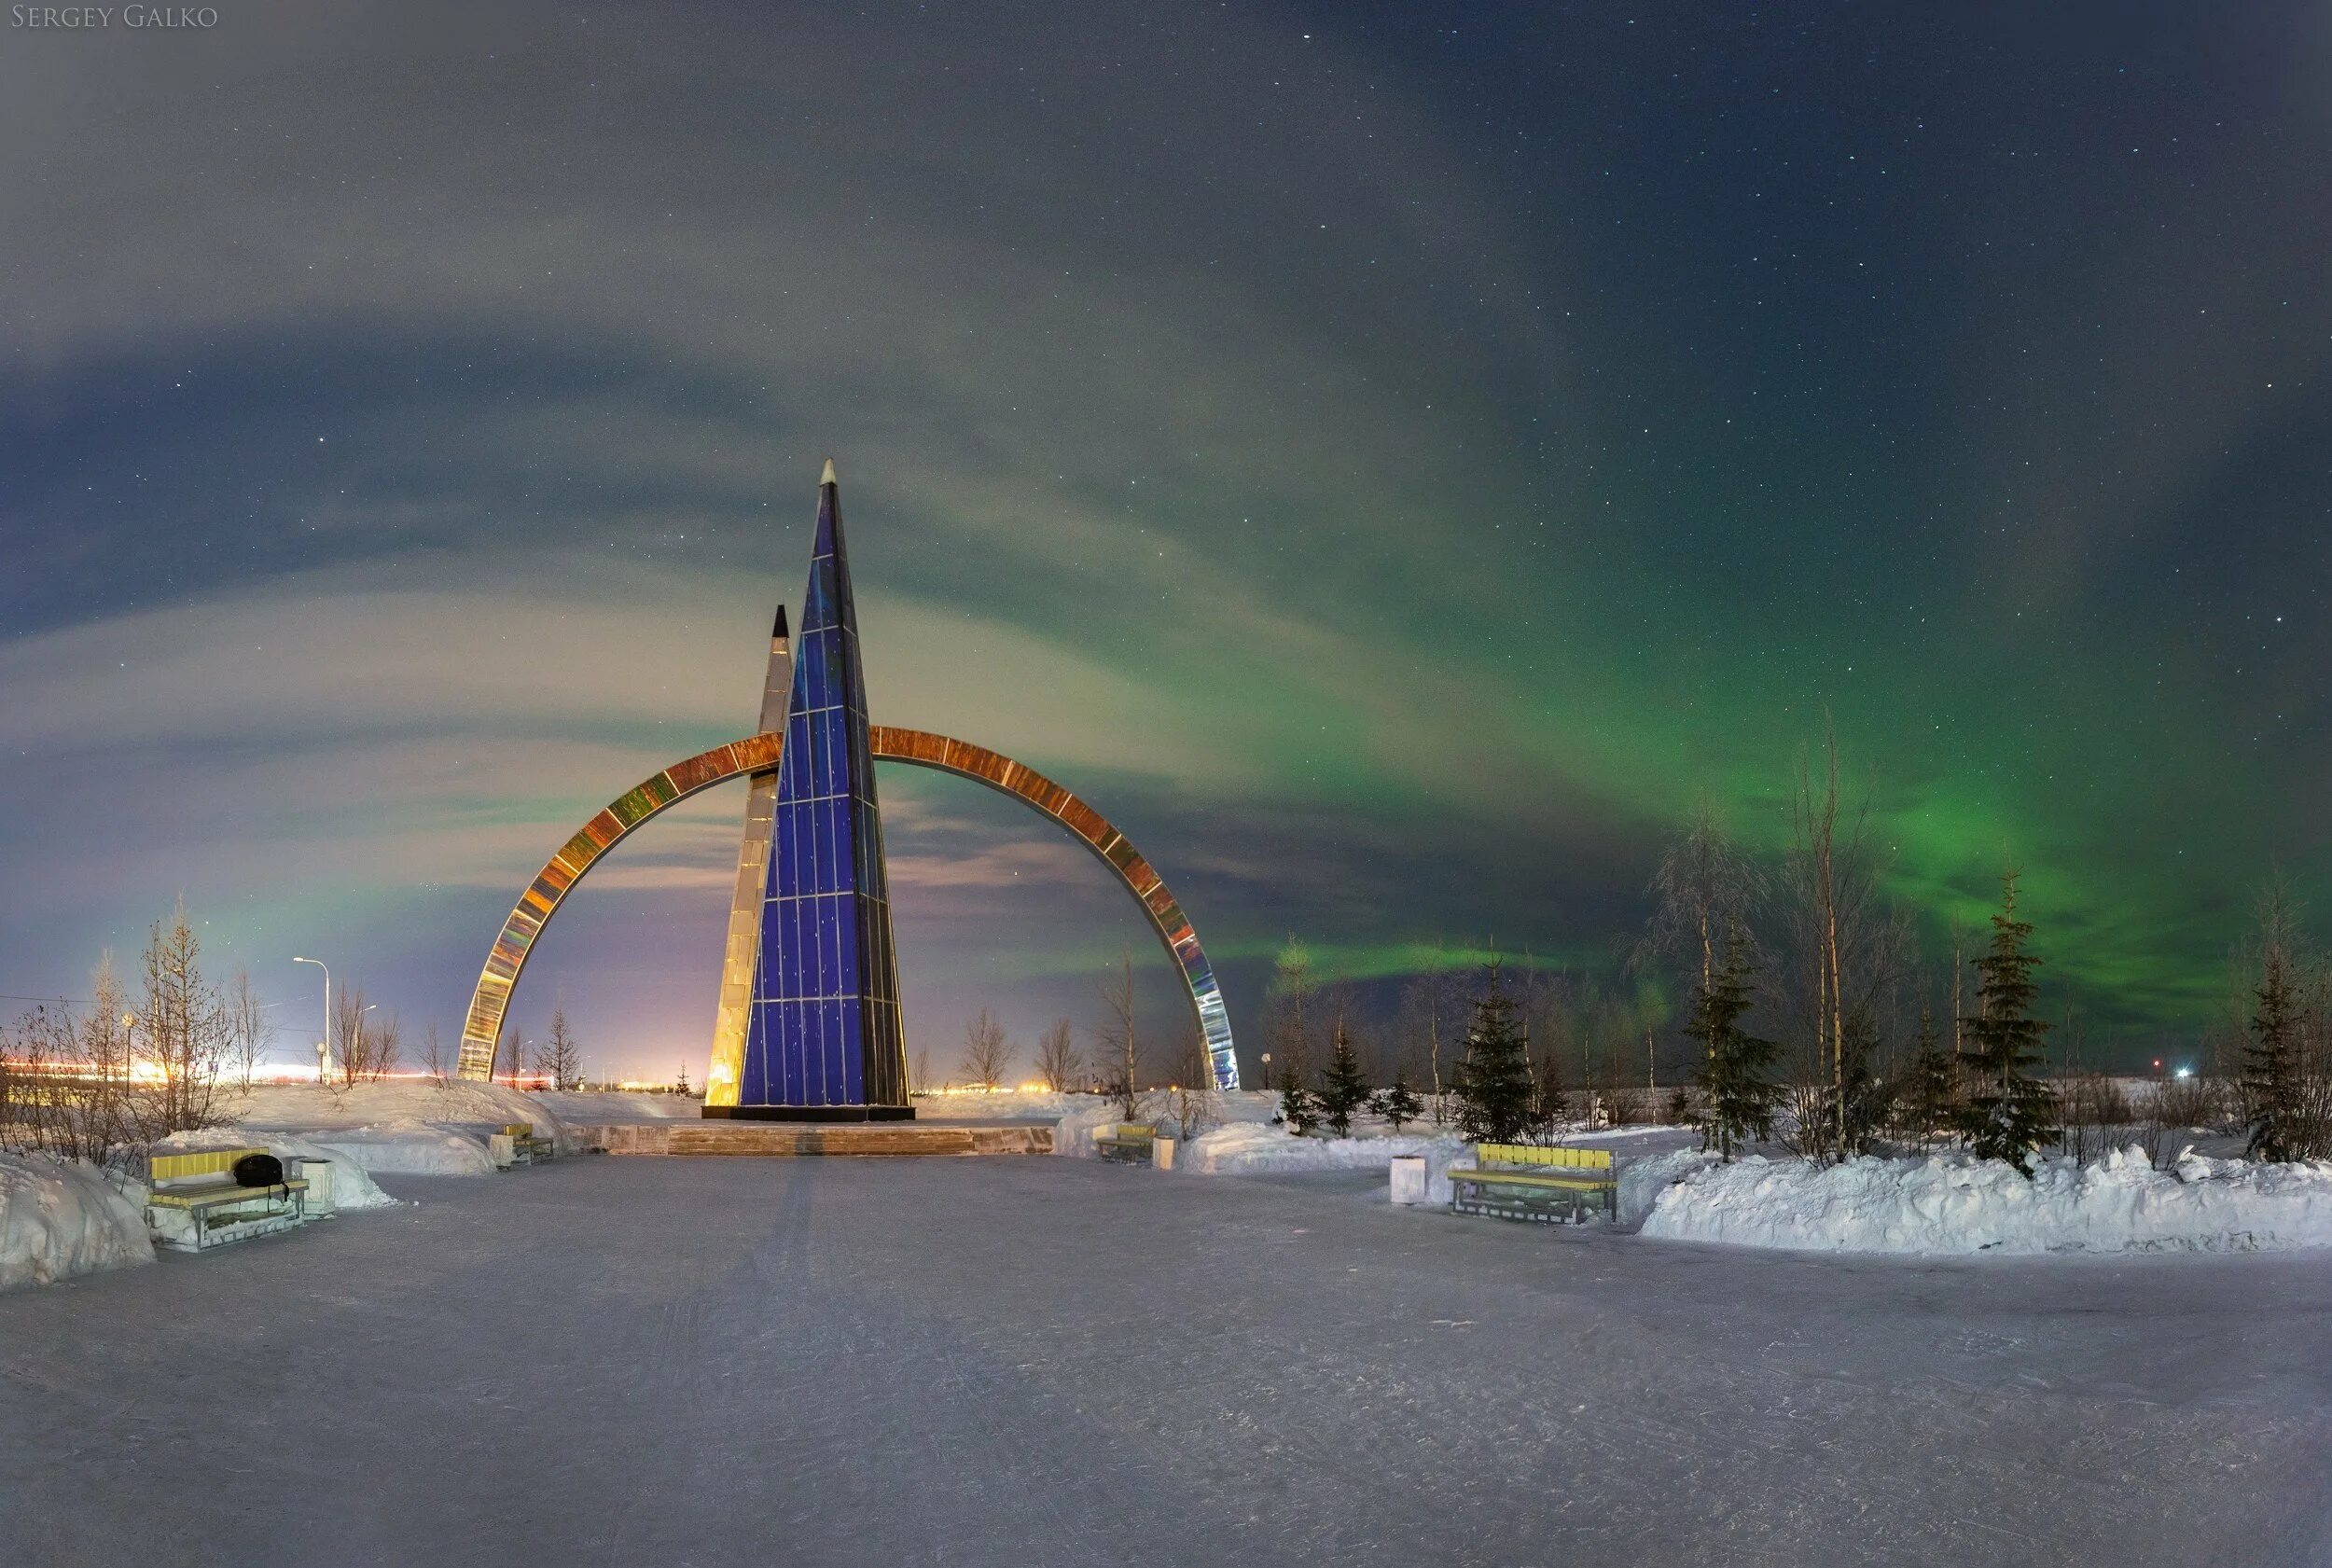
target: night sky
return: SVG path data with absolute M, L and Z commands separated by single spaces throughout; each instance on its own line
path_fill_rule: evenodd
M 2133 1041 L 2200 1022 L 2270 865 L 2325 891 L 2327 502 L 2332 502 L 2332 11 L 2322 6 L 1235 6 L 536 7 L 222 1 L 203 32 L 5 31 L 0 77 L 0 993 L 79 995 L 101 948 L 131 952 L 182 892 L 221 968 L 248 962 L 296 1049 L 312 1038 L 313 955 L 447 1041 L 515 892 L 583 817 L 659 766 L 751 728 L 772 604 L 800 598 L 821 460 L 840 468 L 875 719 L 959 734 L 1044 769 L 1108 813 L 1168 876 L 1215 957 L 1248 1045 L 1270 952 L 1293 930 L 1334 973 L 1383 978 L 1486 947 L 1591 965 L 1640 923 L 1657 846 L 1705 791 L 1748 841 L 1778 849 L 1794 760 L 1834 713 L 1846 765 L 1929 928 L 1988 908 L 2013 853 L 2054 1008 L 2075 997 Z M 883 770 L 911 1048 L 951 1062 L 966 1013 L 991 1005 L 1025 1038 L 1057 1011 L 1093 1020 L 1099 968 L 1132 942 L 1166 1020 L 1171 974 L 1130 899 L 1065 836 L 968 783 Z M 544 938 L 516 1009 L 530 1031 L 562 999 L 596 1064 L 701 1073 L 743 788 L 675 811 L 603 865 Z

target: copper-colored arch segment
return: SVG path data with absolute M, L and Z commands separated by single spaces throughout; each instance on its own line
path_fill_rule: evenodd
M 1114 869 L 1143 907 L 1160 939 L 1184 974 L 1195 1020 L 1206 1044 L 1217 1086 L 1227 1090 L 1239 1088 L 1238 1066 L 1225 1003 L 1193 928 L 1156 871 L 1112 825 L 1066 789 L 1017 761 L 987 749 L 928 732 L 875 725 L 870 728 L 870 750 L 875 758 L 923 766 L 971 779 L 1015 798 L 1061 824 Z
M 521 895 L 494 943 L 476 988 L 465 1024 L 459 1056 L 459 1074 L 464 1078 L 484 1080 L 492 1075 L 496 1046 L 510 996 L 536 937 L 572 888 L 601 856 L 642 824 L 682 798 L 731 778 L 776 767 L 782 751 L 783 732 L 770 732 L 725 743 L 676 764 L 644 781 L 597 814 L 562 845 Z
M 1238 1089 L 1238 1068 L 1226 1006 L 1194 929 L 1156 872 L 1117 828 L 1066 789 L 1003 755 L 926 731 L 870 726 L 870 753 L 877 759 L 926 767 L 979 782 L 1022 801 L 1064 826 L 1112 867 L 1133 894 L 1185 977 L 1195 1020 L 1205 1041 L 1218 1088 Z M 561 848 L 520 899 L 497 937 L 475 992 L 460 1046 L 460 1075 L 470 1079 L 489 1078 L 508 1001 L 535 937 L 574 885 L 608 849 L 650 818 L 685 797 L 729 779 L 775 769 L 781 757 L 783 733 L 770 732 L 729 742 L 674 765 L 636 786 L 598 814 Z

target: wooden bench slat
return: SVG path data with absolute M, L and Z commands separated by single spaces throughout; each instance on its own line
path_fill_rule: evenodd
M 193 1209 L 248 1200 L 268 1199 L 287 1193 L 304 1193 L 311 1185 L 305 1178 L 291 1178 L 285 1182 L 265 1186 L 248 1187 L 231 1184 L 210 1184 L 199 1186 L 181 1186 L 149 1189 L 148 1203 L 152 1205 Z
M 1589 1190 L 1600 1190 L 1616 1186 L 1616 1179 L 1589 1176 L 1561 1176 L 1530 1172 L 1507 1171 L 1485 1171 L 1453 1168 L 1447 1173 L 1453 1183 L 1462 1181 L 1474 1184 Z

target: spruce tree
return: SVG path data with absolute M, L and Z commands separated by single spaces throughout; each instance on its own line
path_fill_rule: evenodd
M 1736 922 L 1728 929 L 1725 957 L 1700 992 L 1687 1034 L 1701 1042 L 1704 1053 L 1696 1076 L 1701 1094 L 1700 1121 L 1704 1149 L 1712 1148 L 1728 1162 L 1743 1143 L 1769 1138 L 1781 1089 L 1763 1076 L 1778 1052 L 1777 1043 L 1747 1034 L 1742 1023 L 1754 1004 L 1753 970 L 1746 934 Z
M 1898 1103 L 1903 1130 L 1923 1151 L 1932 1146 L 1938 1130 L 1950 1129 L 1958 1116 L 1958 1062 L 1934 1024 L 1930 1010 L 1922 1007 L 1915 1051 Z
M 1843 1115 L 1835 1118 L 1844 1136 L 1835 1157 L 1841 1160 L 1870 1152 L 1890 1116 L 1894 1103 L 1894 1087 L 1873 1070 L 1878 1042 L 1867 1012 L 1859 1009 L 1845 1016 L 1836 1081 L 1845 1094 Z
M 2054 1094 L 2048 1085 L 2032 1075 L 2042 1060 L 2042 1046 L 2048 1025 L 2028 1015 L 2038 990 L 2031 972 L 2040 962 L 2024 951 L 2034 926 L 2015 917 L 2017 872 L 2012 868 L 2004 874 L 2003 911 L 1992 917 L 1993 934 L 1990 952 L 1975 961 L 1979 976 L 1979 1014 L 1963 1021 L 1973 1048 L 1966 1059 L 1971 1083 L 1961 1119 L 1968 1146 L 1978 1158 L 2005 1159 L 2029 1177 L 2031 1155 L 2056 1136 Z
M 2294 1123 L 2298 1108 L 2297 1027 L 2286 957 L 2281 944 L 2270 944 L 2264 955 L 2261 984 L 2256 993 L 2257 1008 L 2249 1027 L 2256 1038 L 2246 1046 L 2240 1084 L 2251 1124 L 2246 1156 L 2261 1160 L 2281 1162 L 2295 1159 Z
M 1306 1134 L 1317 1125 L 1317 1104 L 1312 1095 L 1298 1078 L 1291 1075 L 1284 1080 L 1280 1104 L 1280 1119 L 1291 1133 L 1299 1136 Z
M 1415 1094 L 1405 1082 L 1405 1073 L 1396 1070 L 1393 1084 L 1375 1097 L 1374 1104 L 1377 1111 L 1396 1132 L 1422 1115 L 1423 1107 Z
M 1474 1001 L 1474 1017 L 1455 1075 L 1454 1090 L 1459 1105 L 1459 1132 L 1471 1143 L 1506 1143 L 1518 1139 L 1531 1127 L 1534 1094 L 1534 1077 L 1517 1005 L 1505 989 L 1499 966 L 1494 961 L 1487 971 L 1484 992 Z
M 1333 1029 L 1331 1058 L 1322 1075 L 1318 1100 L 1322 1120 L 1340 1137 L 1350 1136 L 1352 1116 L 1368 1105 L 1371 1089 L 1356 1057 L 1346 1029 L 1340 1018 Z

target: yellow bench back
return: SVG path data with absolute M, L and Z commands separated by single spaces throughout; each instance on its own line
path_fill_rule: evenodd
M 246 1156 L 269 1152 L 259 1148 L 227 1148 L 170 1153 L 157 1152 L 150 1159 L 150 1180 L 157 1184 L 228 1174 L 239 1159 Z
M 1493 1144 L 1477 1145 L 1476 1154 L 1478 1165 L 1485 1167 L 1493 1165 L 1609 1171 L 1613 1168 L 1613 1155 L 1609 1149 Z
M 530 1137 L 534 1135 L 534 1129 L 532 1123 L 516 1123 L 504 1125 L 501 1131 L 505 1135 L 515 1137 Z

